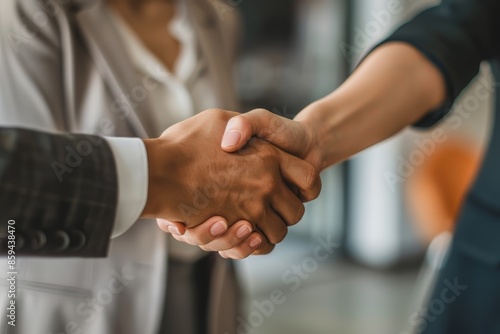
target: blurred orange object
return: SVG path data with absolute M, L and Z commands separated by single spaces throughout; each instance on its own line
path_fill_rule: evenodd
M 450 138 L 447 142 L 438 145 L 435 152 L 427 158 L 423 164 L 409 177 L 406 190 L 410 213 L 414 217 L 417 224 L 417 229 L 427 243 L 432 241 L 434 237 L 445 231 L 452 231 L 459 213 L 462 202 L 478 170 L 481 158 L 480 150 L 476 147 L 458 140 Z

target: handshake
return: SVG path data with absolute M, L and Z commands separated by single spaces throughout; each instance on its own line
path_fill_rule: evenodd
M 314 140 L 314 136 L 303 123 L 286 119 L 261 109 L 242 114 L 212 108 L 166 130 L 160 138 L 145 140 L 149 163 L 149 178 L 148 201 L 141 217 L 156 218 L 161 229 L 172 234 L 177 240 L 199 246 L 206 251 L 218 251 L 224 257 L 241 259 L 253 254 L 267 254 L 286 237 L 288 227 L 297 224 L 304 214 L 304 203 L 317 198 L 321 189 L 319 174 L 322 167 Z
M 161 218 L 158 225 L 179 240 L 198 246 L 207 251 L 218 251 L 224 257 L 241 259 L 250 255 L 267 253 L 286 236 L 288 227 L 297 223 L 304 214 L 303 202 L 315 199 L 319 194 L 321 186 L 318 172 L 390 137 L 409 125 L 421 120 L 427 113 L 440 107 L 445 101 L 446 91 L 441 72 L 416 49 L 404 43 L 390 43 L 377 49 L 369 55 L 345 83 L 332 93 L 306 107 L 291 121 L 261 109 L 242 114 L 220 110 L 209 110 L 171 127 L 159 139 L 145 140 L 149 161 L 149 198 L 142 216 L 148 218 Z

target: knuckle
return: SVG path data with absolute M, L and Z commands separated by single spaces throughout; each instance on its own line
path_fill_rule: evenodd
M 273 251 L 275 246 L 271 244 L 267 243 L 265 246 L 260 248 L 255 251 L 254 251 L 253 255 L 266 255 L 272 252 Z
M 263 161 L 267 162 L 271 160 L 272 159 L 276 159 L 276 153 L 277 149 L 275 149 L 275 147 L 268 143 L 264 141 L 260 140 L 261 141 L 254 141 L 253 146 L 257 149 L 256 152 L 256 156 Z
M 281 243 L 285 238 L 288 232 L 288 230 L 284 225 L 276 232 L 269 236 L 269 242 L 275 245 Z
M 302 203 L 298 206 L 297 210 L 297 214 L 294 221 L 293 220 L 292 225 L 294 225 L 298 223 L 303 217 L 305 213 L 305 207 Z
M 214 117 L 223 119 L 227 121 L 228 120 L 233 117 L 240 115 L 239 113 L 218 108 L 211 108 L 205 111 L 210 117 Z
M 266 212 L 267 210 L 266 206 L 264 202 L 257 201 L 254 205 L 250 206 L 247 206 L 248 211 L 244 211 L 250 213 L 249 221 L 255 226 L 259 226 L 261 224 L 258 222 L 262 222 L 266 216 Z
M 254 113 L 259 116 L 267 116 L 270 112 L 269 110 L 262 108 L 258 108 L 253 110 L 252 109 L 251 113 Z
M 263 108 L 258 108 L 254 110 L 256 111 L 254 112 L 262 114 L 263 113 L 265 114 L 269 112 L 267 109 Z
M 217 108 L 210 108 L 205 111 L 205 113 L 210 114 L 212 116 L 218 116 L 223 115 L 223 111 L 221 109 Z
M 314 167 L 310 166 L 305 170 L 304 181 L 304 186 L 310 196 L 309 200 L 312 200 L 318 197 L 320 192 L 320 187 L 318 187 L 318 184 L 321 184 L 320 178 L 318 173 L 315 169 Z
M 213 108 L 206 110 L 206 115 L 212 119 L 221 119 L 226 120 L 229 118 L 227 114 L 224 110 L 216 108 Z
M 273 175 L 269 174 L 266 175 L 261 177 L 261 182 L 262 184 L 260 188 L 262 189 L 264 194 L 268 195 L 270 194 L 274 194 L 278 185 L 278 183 L 276 179 Z

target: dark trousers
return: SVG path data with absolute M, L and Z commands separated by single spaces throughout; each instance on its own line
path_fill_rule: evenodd
M 214 254 L 209 254 L 195 263 L 189 263 L 173 259 L 168 259 L 168 272 L 166 298 L 162 322 L 159 334 L 207 334 L 208 322 L 208 310 L 209 304 L 210 282 L 213 266 Z
M 426 310 L 417 310 L 424 317 L 419 319 L 410 319 L 415 333 L 434 334 L 500 334 L 500 268 L 481 261 L 462 252 L 454 245 L 447 261 L 439 276 L 436 286 Z

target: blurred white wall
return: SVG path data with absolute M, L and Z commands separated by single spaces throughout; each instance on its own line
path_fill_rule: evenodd
M 349 183 L 348 213 L 349 219 L 347 244 L 350 252 L 358 260 L 370 266 L 381 267 L 388 266 L 402 259 L 420 253 L 425 246 L 416 236 L 407 211 L 404 195 L 405 177 L 402 182 L 391 182 L 389 175 L 399 175 L 402 161 L 409 159 L 411 154 L 419 149 L 414 141 L 419 138 L 428 138 L 430 133 L 408 129 L 395 137 L 371 148 L 360 154 L 352 160 Z M 358 0 L 356 3 L 352 34 L 353 39 L 347 49 L 352 56 L 357 60 L 368 50 L 396 27 L 422 9 L 439 2 L 424 0 Z M 489 122 L 491 111 L 491 96 L 480 100 L 469 117 L 463 119 L 463 124 L 453 130 L 446 121 L 439 126 L 444 129 L 447 138 L 462 136 L 483 146 L 489 132 Z M 459 105 L 465 100 L 475 99 L 476 86 L 472 85 L 455 105 Z M 486 68 L 475 85 L 485 85 L 485 79 L 489 80 Z M 355 66 L 356 61 L 350 63 Z

